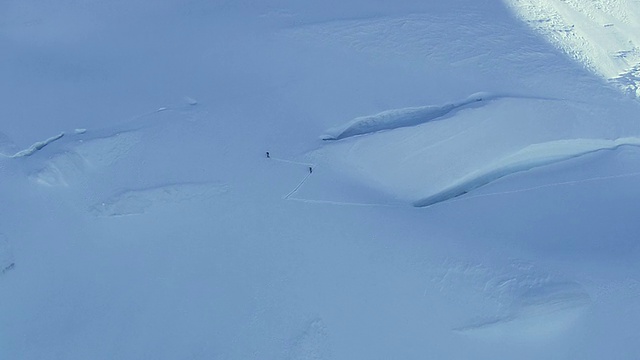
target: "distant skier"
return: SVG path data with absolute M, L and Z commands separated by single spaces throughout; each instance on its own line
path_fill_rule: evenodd
M 270 158 L 270 154 L 267 150 L 266 154 L 266 158 Z
M 313 169 L 310 165 L 309 170 L 310 175 L 313 171 Z

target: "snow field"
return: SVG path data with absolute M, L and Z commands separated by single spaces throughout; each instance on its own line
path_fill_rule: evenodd
M 2 105 L 0 116 L 0 198 L 0 268 L 7 269 L 0 276 L 0 358 L 33 359 L 537 359 L 634 359 L 638 350 L 638 215 L 640 166 L 638 104 L 578 65 L 520 22 L 501 1 L 336 1 L 314 3 L 289 0 L 249 1 L 175 1 L 52 2 L 11 0 L 0 5 L 0 42 L 7 51 L 0 65 Z M 624 19 L 624 2 L 602 2 L 615 19 Z M 446 201 L 420 208 L 410 206 L 433 195 Z M 327 129 L 334 142 L 317 139 Z M 54 141 L 40 141 L 62 132 L 66 135 Z M 30 156 L 10 157 L 25 148 Z

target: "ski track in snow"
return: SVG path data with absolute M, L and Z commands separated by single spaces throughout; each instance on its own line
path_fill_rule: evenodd
M 473 105 L 482 106 L 486 105 L 491 101 L 506 98 L 516 98 L 555 101 L 559 101 L 560 99 L 545 98 L 539 97 L 530 97 L 514 95 L 501 95 L 484 92 L 479 92 L 471 95 L 465 99 L 439 106 L 434 105 L 430 106 L 412 107 L 388 110 L 372 115 L 358 117 L 341 126 L 336 127 L 328 130 L 321 137 L 322 140 L 339 140 L 359 135 L 363 135 L 381 131 L 414 126 L 441 119 L 448 116 L 454 115 L 457 111 L 472 107 Z
M 494 196 L 514 194 L 538 190 L 540 189 L 549 188 L 560 186 L 574 185 L 579 184 L 593 182 L 604 181 L 623 178 L 640 176 L 640 172 L 636 172 L 632 173 L 629 173 L 617 175 L 595 177 L 577 180 L 558 182 L 547 184 L 526 188 L 514 190 L 489 193 L 473 195 L 462 198 L 457 198 L 449 200 L 451 202 L 460 201 L 464 201 L 476 198 L 489 197 Z
M 268 160 L 273 161 L 281 162 L 289 164 L 300 165 L 311 168 L 315 170 L 316 165 L 311 163 L 300 162 L 286 159 L 274 157 L 269 157 Z M 310 171 L 292 190 L 283 197 L 284 200 L 289 200 L 291 196 L 295 194 L 304 184 L 312 174 Z
M 486 185 L 499 179 L 512 174 L 525 171 L 582 156 L 602 150 L 614 150 L 623 146 L 629 146 L 640 147 L 640 138 L 631 137 L 614 140 L 582 139 L 562 140 L 531 145 L 484 168 L 478 170 L 460 179 L 450 186 L 431 195 L 414 202 L 415 207 L 425 207 L 461 196 L 475 189 Z
M 296 201 L 305 203 L 316 204 L 323 204 L 343 206 L 351 206 L 372 207 L 406 207 L 406 205 L 398 204 L 369 203 L 346 202 L 342 201 L 322 200 L 309 199 L 288 197 L 287 200 Z
M 320 200 L 291 197 L 299 191 L 299 190 L 313 174 L 309 172 L 292 190 L 283 197 L 284 200 L 296 201 L 299 202 L 313 204 L 323 204 L 343 206 L 353 206 L 374 207 L 378 206 L 383 207 L 399 207 L 404 205 L 401 205 L 372 203 L 365 203 L 349 202 L 325 200 Z M 307 166 L 312 167 L 315 172 L 316 164 L 295 161 L 279 158 L 270 157 L 268 160 L 273 160 L 290 164 Z
M 286 200 L 288 199 L 300 189 L 311 175 L 312 175 L 312 173 L 308 173 L 288 194 L 284 196 L 285 201 Z
M 292 164 L 298 165 L 302 165 L 311 167 L 315 167 L 315 164 L 310 163 L 300 162 L 274 157 L 270 157 L 269 160 Z
M 179 183 L 150 188 L 140 189 L 124 191 L 90 207 L 90 211 L 95 215 L 101 217 L 109 217 L 144 214 L 149 208 L 163 204 L 190 201 L 196 199 L 201 200 L 210 198 L 228 192 L 228 185 L 212 183 Z

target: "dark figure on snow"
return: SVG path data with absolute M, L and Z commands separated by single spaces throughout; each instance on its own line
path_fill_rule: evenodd
M 313 172 L 313 168 L 311 167 L 309 167 L 309 173 L 312 173 Z
M 265 157 L 270 158 L 270 154 L 267 150 L 266 155 L 267 156 Z

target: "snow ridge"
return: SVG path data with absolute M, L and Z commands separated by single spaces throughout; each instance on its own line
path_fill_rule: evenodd
M 55 141 L 60 139 L 64 136 L 64 132 L 63 132 L 55 136 L 49 138 L 43 141 L 37 142 L 32 145 L 28 148 L 20 151 L 12 155 L 3 155 L 3 156 L 11 158 L 27 157 L 32 155 L 46 146 Z
M 476 93 L 463 100 L 438 106 L 431 106 L 413 107 L 388 110 L 372 115 L 357 117 L 344 125 L 327 130 L 327 133 L 320 137 L 324 140 L 338 140 L 358 135 L 368 134 L 379 131 L 419 125 L 431 121 L 435 120 L 451 113 L 476 103 L 496 99 L 498 96 L 483 92 Z
M 583 139 L 561 140 L 531 145 L 511 155 L 506 157 L 487 167 L 471 173 L 443 190 L 414 202 L 415 207 L 426 207 L 461 196 L 477 188 L 484 186 L 501 178 L 512 174 L 551 164 L 603 150 L 614 150 L 623 146 L 633 146 L 640 147 L 640 137 L 630 137 L 613 140 Z

